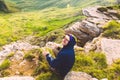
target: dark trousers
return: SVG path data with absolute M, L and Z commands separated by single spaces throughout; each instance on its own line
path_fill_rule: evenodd
M 50 68 L 52 72 L 56 74 L 60 80 L 64 80 L 65 77 L 61 76 L 59 72 L 58 74 L 58 70 L 57 72 L 54 68 Z

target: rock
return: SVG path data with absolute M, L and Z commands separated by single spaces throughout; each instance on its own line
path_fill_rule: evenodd
M 15 74 L 18 75 L 21 73 L 18 71 L 16 71 Z
M 58 44 L 54 42 L 47 42 L 45 47 L 47 48 L 51 48 L 51 49 L 53 52 L 56 57 L 57 55 L 60 50 L 62 46 L 61 44 Z
M 88 73 L 81 72 L 77 72 L 71 71 L 73 72 L 69 72 L 66 76 L 64 80 L 96 80 L 94 79 L 99 80 L 95 78 L 91 78 L 93 77 L 87 74 Z
M 97 38 L 95 39 L 90 43 L 86 43 L 86 45 L 84 47 L 86 52 L 88 52 L 92 50 L 93 51 L 101 52 L 105 53 L 107 61 L 107 64 L 111 65 L 115 60 L 120 58 L 120 40 L 113 39 L 101 38 Z
M 100 34 L 100 30 L 97 26 L 97 25 L 92 23 L 85 20 L 82 21 L 82 27 L 81 25 L 80 30 L 84 32 L 85 33 L 89 34 L 91 37 L 95 37 L 99 35 Z
M 100 80 L 109 80 L 106 78 L 102 79 Z
M 24 53 L 21 51 L 25 50 L 29 50 L 37 48 L 39 48 L 39 46 L 34 46 L 26 42 L 22 42 L 18 41 L 19 42 L 14 42 L 10 44 L 6 45 L 2 47 L 3 49 L 4 50 L 0 51 L 0 64 L 6 57 L 6 56 L 12 52 L 14 52 L 15 53 L 14 58 L 14 59 L 18 60 L 23 59 Z
M 104 38 L 101 40 L 101 49 L 105 54 L 107 59 L 107 63 L 110 64 L 112 64 L 114 61 L 115 60 L 120 58 L 120 40 L 116 40 Z
M 99 11 L 98 12 L 98 8 L 100 8 L 100 6 L 95 6 L 97 7 L 89 7 L 82 10 L 83 14 L 88 17 L 98 18 L 103 19 L 110 19 L 110 18 L 106 16 L 106 15 Z
M 102 31 L 102 26 L 104 26 L 108 21 L 113 20 L 119 20 L 120 17 L 116 10 L 114 10 L 104 7 L 97 6 L 95 7 L 89 7 L 82 10 L 83 14 L 88 17 L 80 22 L 76 22 L 72 25 L 68 26 L 69 27 L 65 29 L 65 32 L 68 33 L 73 34 L 75 37 L 76 35 L 76 37 L 78 41 L 77 40 L 77 45 L 83 47 L 86 43 L 87 42 L 91 40 L 96 37 L 98 37 L 103 30 Z
M 32 77 L 26 76 L 21 77 L 19 76 L 14 76 L 12 77 L 8 77 L 0 78 L 0 80 L 36 80 Z
M 27 60 L 24 60 L 18 65 L 21 66 L 25 65 L 26 61 Z
M 95 51 L 100 52 L 101 50 L 101 37 L 100 36 L 96 38 L 95 38 L 91 41 L 87 42 L 84 47 L 84 51 L 88 53 L 88 52 L 93 51 Z
M 96 78 L 92 78 L 92 80 L 99 80 Z
M 87 41 L 91 40 L 95 37 L 96 37 L 100 34 L 101 30 L 100 28 L 99 28 L 95 25 L 91 23 L 84 20 L 81 22 L 77 22 L 70 27 L 66 29 L 65 30 L 66 33 L 69 33 L 75 35 L 78 41 L 78 43 L 77 41 L 78 46 L 84 46 L 84 45 Z

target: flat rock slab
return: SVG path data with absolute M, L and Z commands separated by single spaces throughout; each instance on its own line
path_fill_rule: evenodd
M 101 48 L 102 50 L 105 54 L 107 59 L 107 63 L 110 64 L 112 64 L 114 61 L 115 60 L 120 58 L 120 40 L 116 40 L 103 38 L 101 41 Z

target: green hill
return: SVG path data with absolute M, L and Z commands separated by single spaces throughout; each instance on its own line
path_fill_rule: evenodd
M 79 8 L 74 8 L 70 7 L 72 8 L 65 8 L 61 9 L 57 8 L 53 8 L 45 9 L 40 11 L 26 12 L 9 13 L 9 14 L 0 13 L 0 32 L 1 30 L 0 35 L 0 46 L 2 46 L 9 43 L 25 37 L 25 36 L 32 35 L 36 36 L 40 36 L 44 35 L 49 32 L 56 29 L 59 29 L 72 22 L 76 20 L 80 20 L 80 19 L 84 18 L 81 13 L 81 9 Z
M 101 0 L 103 1 L 99 0 L 6 0 L 4 1 L 13 3 L 19 8 L 23 11 L 24 11 L 39 10 L 52 7 L 64 8 L 68 6 L 75 7 L 83 7 L 95 5 L 107 5 L 108 7 L 108 3 L 109 5 L 111 1 L 112 3 L 116 0 Z
M 0 46 L 2 46 L 9 43 L 20 39 L 26 36 L 34 34 L 32 35 L 35 35 L 40 36 L 44 34 L 44 35 L 49 32 L 53 30 L 61 28 L 70 23 L 75 21 L 79 19 L 79 20 L 83 18 L 83 15 L 81 15 L 81 8 L 86 6 L 99 4 L 104 5 L 105 1 L 95 0 L 90 0 L 92 1 L 86 0 L 51 0 L 5 0 L 6 6 L 7 4 L 8 9 L 11 9 L 12 11 L 16 11 L 16 7 L 17 9 L 21 9 L 23 11 L 32 11 L 34 12 L 24 12 L 12 13 L 8 14 L 0 13 Z M 33 11 L 34 10 L 39 10 L 41 11 Z M 44 10 L 40 10 L 42 9 L 44 9 Z

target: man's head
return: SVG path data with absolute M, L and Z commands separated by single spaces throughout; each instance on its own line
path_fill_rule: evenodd
M 76 42 L 74 37 L 70 34 L 67 35 L 66 34 L 62 41 L 62 45 L 65 46 L 69 45 L 70 46 L 74 46 Z
M 65 35 L 62 41 L 62 45 L 65 46 L 67 45 L 70 40 L 70 37 L 67 35 Z

